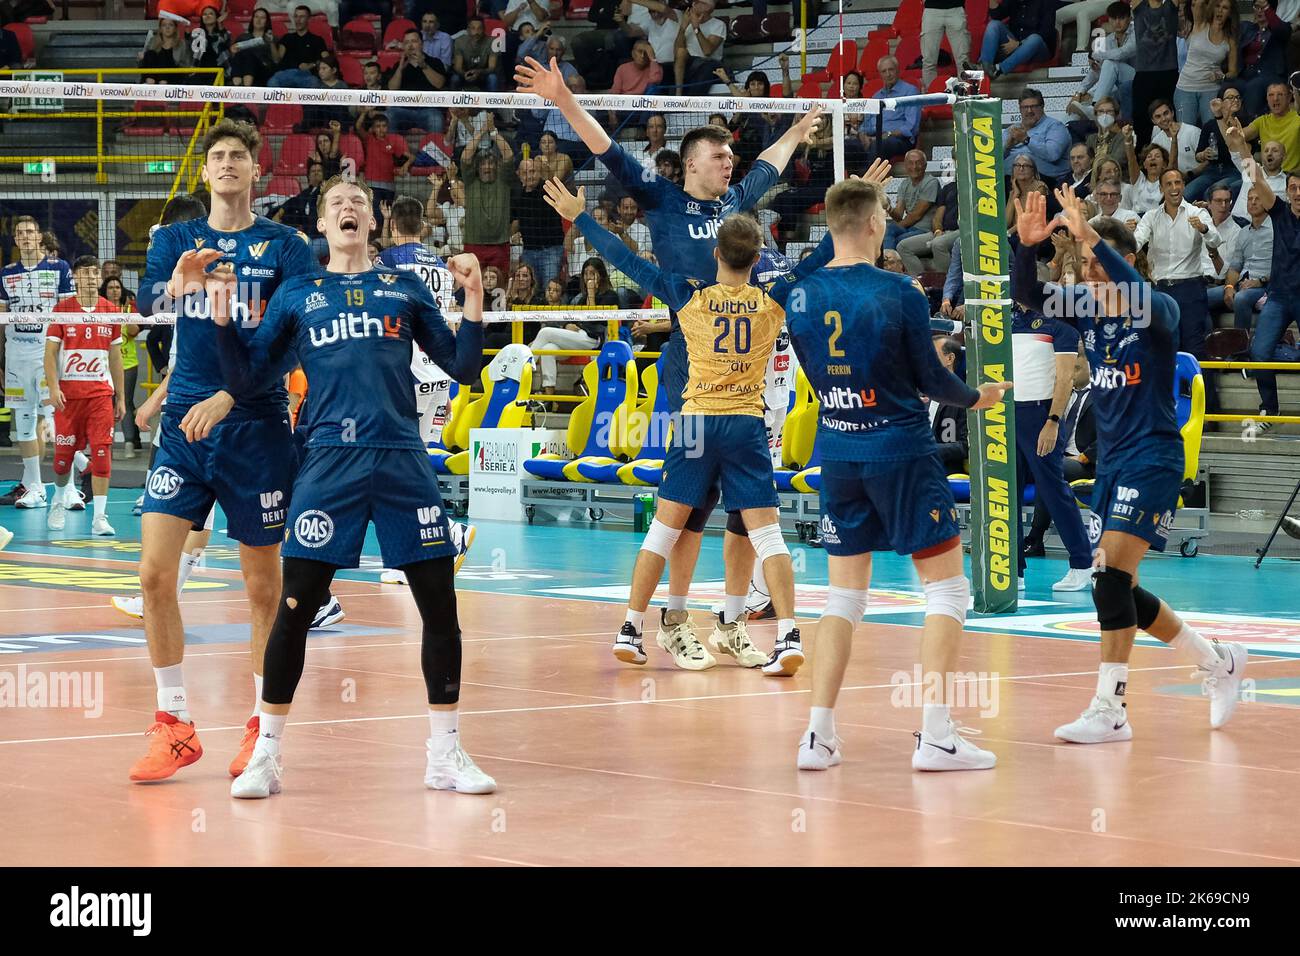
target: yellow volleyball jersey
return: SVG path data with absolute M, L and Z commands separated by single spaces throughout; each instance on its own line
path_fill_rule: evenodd
M 690 280 L 695 290 L 688 303 L 677 311 L 679 322 L 686 342 L 689 361 L 689 381 L 683 396 L 683 413 L 690 414 L 763 416 L 766 367 L 785 317 L 785 310 L 763 289 L 751 285 L 733 286 Z

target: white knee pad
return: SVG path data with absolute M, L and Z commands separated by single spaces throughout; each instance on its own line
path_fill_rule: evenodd
M 828 590 L 827 600 L 822 615 L 823 617 L 834 616 L 845 619 L 855 626 L 861 622 L 869 602 L 869 594 L 867 590 L 855 590 L 837 587 L 832 585 Z
M 13 434 L 14 440 L 22 442 L 35 441 L 37 437 L 37 429 L 38 415 L 34 408 L 29 406 L 12 409 Z
M 652 523 L 643 540 L 641 548 L 656 554 L 667 560 L 681 533 L 681 529 L 673 529 L 660 521 L 656 518 Z
M 755 551 L 760 564 L 769 558 L 780 555 L 789 555 L 789 551 L 785 543 L 779 523 L 750 530 L 748 534 L 751 545 Z
M 948 615 L 964 625 L 971 593 L 969 581 L 962 574 L 947 579 L 929 582 L 923 586 L 927 601 L 927 615 Z

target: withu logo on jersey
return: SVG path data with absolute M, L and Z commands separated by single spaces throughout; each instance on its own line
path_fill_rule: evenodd
M 828 390 L 818 392 L 818 399 L 824 408 L 835 410 L 845 410 L 871 408 L 877 406 L 874 389 L 853 390 L 846 387 L 834 387 Z
M 688 231 L 691 238 L 696 239 L 716 239 L 718 229 L 720 224 L 717 219 L 706 221 L 702 223 L 693 223 L 688 226 Z
M 374 318 L 366 311 L 359 315 L 350 312 L 342 313 L 327 326 L 309 328 L 310 341 L 313 347 L 320 347 L 348 339 L 367 338 L 373 336 L 395 338 L 400 336 L 401 319 L 388 316 Z
M 1093 371 L 1092 378 L 1092 384 L 1101 389 L 1110 390 L 1139 385 L 1141 381 L 1141 368 L 1140 363 L 1125 364 L 1123 369 L 1100 366 Z

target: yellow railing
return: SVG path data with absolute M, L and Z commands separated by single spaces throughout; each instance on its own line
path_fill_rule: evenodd
M 1200 363 L 1202 370 L 1262 370 L 1285 371 L 1300 373 L 1300 363 L 1236 361 L 1205 361 Z M 1284 424 L 1300 424 L 1300 416 L 1227 413 L 1209 413 L 1204 415 L 1205 422 L 1233 422 L 1238 423 L 1248 421 L 1261 423 Z
M 168 200 L 179 191 L 192 191 L 199 178 L 199 166 L 194 157 L 195 147 L 209 126 L 221 119 L 224 114 L 223 104 L 204 104 L 197 110 L 136 111 L 132 109 L 105 109 L 105 99 L 93 100 L 95 108 L 75 111 L 40 111 L 0 113 L 0 120 L 63 119 L 94 119 L 96 123 L 96 148 L 93 154 L 49 154 L 0 157 L 0 164 L 43 163 L 96 164 L 96 183 L 108 183 L 106 167 L 113 164 L 180 161 L 168 195 Z M 110 152 L 106 147 L 105 122 L 109 120 L 143 118 L 196 118 L 195 128 L 181 156 L 171 153 L 160 155 Z M 140 76 L 144 73 L 191 77 L 197 80 L 210 76 L 210 85 L 218 86 L 224 83 L 224 71 L 219 68 L 161 68 L 144 71 L 130 68 L 104 68 L 100 69 L 62 69 L 57 71 L 65 77 L 83 77 L 102 84 L 106 77 Z M 6 70 L 0 70 L 0 77 L 11 77 L 17 74 L 30 74 L 32 70 Z M 10 125 L 11 133 L 21 128 Z

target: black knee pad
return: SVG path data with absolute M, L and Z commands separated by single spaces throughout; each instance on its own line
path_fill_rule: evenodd
M 715 487 L 710 490 L 709 495 L 704 504 L 700 507 L 692 510 L 684 526 L 684 530 L 696 533 L 702 533 L 705 529 L 708 520 L 721 497 L 720 487 Z M 744 533 L 743 529 L 740 533 Z
M 747 536 L 748 532 L 741 515 L 740 511 L 729 511 L 727 514 L 726 531 L 739 536 Z
M 283 564 L 283 585 L 278 610 L 265 651 L 263 665 L 263 700 L 272 704 L 291 704 L 304 668 L 306 637 L 312 621 L 323 602 L 328 598 L 330 585 L 337 567 L 324 563 L 305 559 L 285 558 Z
M 1093 572 L 1093 597 L 1101 630 L 1121 630 L 1137 626 L 1137 613 L 1134 600 L 1132 578 L 1129 574 L 1113 567 Z
M 454 559 L 447 557 L 408 565 L 403 568 L 423 622 L 421 654 L 421 663 L 429 704 L 458 704 L 462 661 L 461 633 L 458 624 L 454 584 Z
M 1136 625 L 1146 631 L 1159 615 L 1161 601 L 1158 597 L 1140 587 L 1134 587 L 1133 593 L 1136 617 Z

